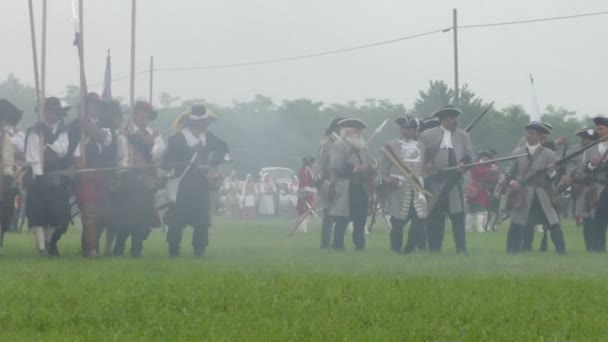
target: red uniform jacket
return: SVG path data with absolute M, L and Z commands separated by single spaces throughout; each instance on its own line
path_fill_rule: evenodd
M 309 167 L 302 167 L 298 174 L 299 190 L 297 208 L 299 214 L 301 215 L 305 213 L 309 210 L 308 205 L 312 208 L 314 205 L 315 197 L 317 189 L 316 189 L 314 180 L 312 172 Z
M 498 172 L 487 166 L 478 166 L 471 169 L 471 181 L 469 193 L 467 197 L 467 203 L 479 205 L 483 207 L 489 207 L 491 198 L 490 195 L 491 188 L 498 178 Z

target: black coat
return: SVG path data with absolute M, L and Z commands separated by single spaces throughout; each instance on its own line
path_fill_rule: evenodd
M 178 187 L 176 203 L 170 206 L 166 219 L 168 225 L 184 226 L 188 225 L 195 226 L 211 226 L 210 209 L 210 187 L 206 176 L 207 170 L 197 165 L 192 165 L 183 177 Z M 192 160 L 194 153 L 198 151 L 195 163 L 208 163 L 212 166 L 218 166 L 228 153 L 228 147 L 225 141 L 208 132 L 206 134 L 206 144 L 189 147 L 183 134 L 179 132 L 169 138 L 163 164 L 188 163 Z M 181 176 L 188 166 L 180 166 L 172 168 L 176 177 Z

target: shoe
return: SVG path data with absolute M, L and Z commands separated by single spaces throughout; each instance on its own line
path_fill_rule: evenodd
M 48 257 L 49 255 L 48 251 L 45 249 L 43 249 L 39 251 L 39 255 L 42 257 Z
M 48 249 L 48 254 L 49 256 L 58 257 L 60 256 L 56 242 L 50 242 L 47 247 Z

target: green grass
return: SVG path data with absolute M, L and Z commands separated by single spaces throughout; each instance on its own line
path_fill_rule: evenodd
M 87 260 L 79 257 L 79 230 L 73 229 L 61 242 L 63 257 L 51 260 L 36 258 L 33 239 L 28 233 L 6 235 L 6 246 L 0 253 L 0 341 L 45 340 L 62 341 L 217 340 L 308 341 L 361 340 L 385 341 L 424 340 L 510 341 L 561 340 L 608 340 L 608 263 L 605 255 L 590 255 L 583 251 L 581 231 L 568 225 L 566 236 L 569 254 L 560 258 L 553 252 L 509 256 L 504 253 L 505 229 L 496 233 L 468 234 L 469 257 L 455 256 L 451 233 L 447 232 L 443 254 L 400 256 L 388 252 L 388 233 L 380 223 L 368 238 L 368 250 L 355 253 L 352 248 L 342 253 L 320 250 L 318 221 L 309 233 L 286 237 L 291 223 L 281 219 L 250 222 L 217 220 L 211 234 L 211 245 L 206 258 L 202 260 L 191 257 L 190 230 L 185 233 L 182 258 L 168 259 L 162 233 L 156 229 L 145 244 L 143 259 L 105 258 Z M 541 236 L 537 233 L 535 244 L 536 249 Z

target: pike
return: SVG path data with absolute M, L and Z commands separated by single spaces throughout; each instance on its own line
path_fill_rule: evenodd
M 47 173 L 50 175 L 64 176 L 68 176 L 85 173 L 96 172 L 115 172 L 134 170 L 138 170 L 156 168 L 168 168 L 184 166 L 197 166 L 205 168 L 203 169 L 208 169 L 213 167 L 210 163 L 206 162 L 182 162 L 180 163 L 164 163 L 144 165 L 132 166 L 119 166 L 115 167 L 95 168 L 75 169 L 71 169 L 54 171 Z
M 468 134 L 472 129 L 487 113 L 492 107 L 494 103 L 494 101 L 492 101 L 485 110 L 476 117 L 465 129 L 465 130 Z
M 367 141 L 366 144 L 369 145 L 369 144 L 374 138 L 384 127 L 388 122 L 389 119 L 387 117 L 376 129 L 374 132 Z

